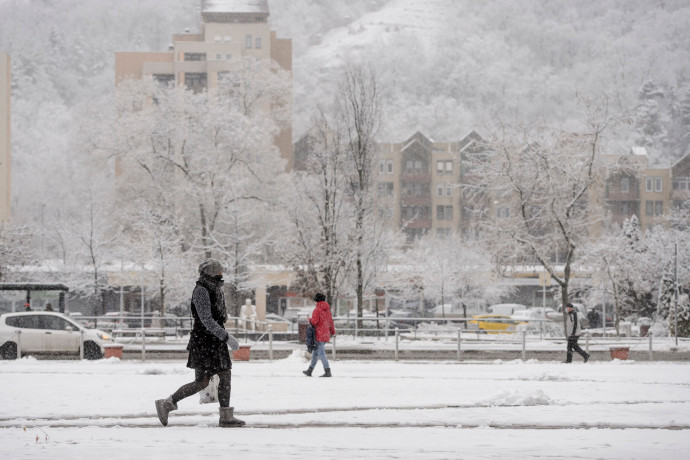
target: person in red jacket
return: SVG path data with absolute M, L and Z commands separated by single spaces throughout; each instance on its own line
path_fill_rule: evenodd
M 312 352 L 312 356 L 309 368 L 302 373 L 310 377 L 318 359 L 320 359 L 323 365 L 325 372 L 321 377 L 332 377 L 330 366 L 326 356 L 325 348 L 325 344 L 330 341 L 330 337 L 336 334 L 329 304 L 325 301 L 326 299 L 322 293 L 317 293 L 314 298 L 316 305 L 309 320 L 311 325 L 315 328 L 316 346 Z

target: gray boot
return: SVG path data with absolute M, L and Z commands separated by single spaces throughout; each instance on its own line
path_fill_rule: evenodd
M 234 407 L 220 407 L 219 427 L 242 427 L 247 423 L 234 417 L 233 415 Z
M 169 412 L 173 411 L 178 409 L 177 405 L 173 403 L 171 395 L 166 399 L 155 400 L 156 411 L 157 410 L 158 417 L 163 426 L 167 426 L 168 422 L 168 418 Z
M 314 367 L 310 366 L 307 370 L 303 371 L 303 374 L 310 377 L 312 376 L 312 373 L 314 369 Z

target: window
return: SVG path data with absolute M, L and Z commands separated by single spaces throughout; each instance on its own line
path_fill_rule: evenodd
M 385 163 L 382 159 L 380 162 L 379 160 L 378 170 L 379 174 L 383 174 L 385 169 Z
M 387 168 L 387 172 L 388 174 L 392 174 L 393 172 L 393 160 L 387 160 L 386 162 Z
M 447 184 L 446 187 L 446 196 L 451 197 L 453 194 L 453 192 L 451 184 Z
M 688 178 L 681 177 L 673 180 L 673 190 L 689 190 L 690 188 L 690 178 Z
M 441 174 L 446 173 L 451 173 L 453 168 L 452 167 L 452 160 L 440 160 L 438 161 L 437 162 L 437 173 Z
M 172 74 L 153 74 L 153 79 L 159 84 L 163 86 L 167 86 L 173 83 L 174 83 L 174 75 Z
M 221 42 L 221 36 L 219 35 L 215 35 L 214 37 L 214 41 L 217 43 Z
M 415 160 L 414 165 L 414 172 L 418 174 L 422 172 L 422 162 L 419 160 Z
M 21 316 L 15 316 L 6 318 L 6 323 L 8 326 L 21 328 L 36 329 L 38 328 L 38 315 L 23 315 Z
M 252 36 L 250 35 L 246 35 L 245 40 L 245 48 L 247 49 L 251 49 L 252 47 Z
M 386 197 L 393 196 L 394 186 L 395 185 L 391 182 L 382 182 L 378 183 L 378 193 L 379 197 Z
M 510 208 L 507 206 L 498 206 L 496 209 L 496 217 L 500 219 L 503 218 L 509 218 L 510 216 Z
M 412 160 L 407 160 L 405 163 L 405 171 L 408 173 L 413 173 L 414 171 L 414 161 Z
M 262 38 L 259 36 L 258 35 L 255 39 L 255 48 L 257 49 L 261 49 L 262 47 Z
M 653 201 L 649 200 L 645 202 L 645 216 L 659 216 L 663 215 L 663 201 Z
M 629 192 L 629 178 L 623 178 L 621 181 L 621 192 Z
M 207 85 L 207 73 L 185 73 L 185 84 L 187 88 L 197 93 L 202 91 L 206 89 Z
M 648 192 L 663 192 L 663 181 L 661 177 L 647 177 L 645 181 L 645 190 Z
M 231 36 L 227 35 L 224 38 L 225 43 L 230 43 L 231 41 Z
M 453 210 L 452 206 L 448 206 L 438 205 L 437 208 L 437 217 L 436 215 L 437 220 L 452 220 L 453 218 Z
M 226 60 L 231 60 L 232 56 L 232 54 L 228 54 L 230 53 L 226 54 Z
M 216 60 L 222 60 L 222 54 L 218 53 L 216 55 Z
M 206 54 L 204 53 L 184 53 L 184 61 L 206 61 Z

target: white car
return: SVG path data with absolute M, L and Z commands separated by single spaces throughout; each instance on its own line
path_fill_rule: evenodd
M 82 331 L 84 343 L 84 358 L 89 359 L 99 359 L 103 357 L 103 346 L 114 342 L 109 334 L 99 330 L 86 328 L 73 319 L 58 312 L 30 312 L 21 312 L 7 313 L 0 315 L 0 355 L 4 359 L 17 359 L 18 343 L 19 343 L 21 355 L 34 353 L 39 354 L 78 354 L 80 351 Z
M 528 309 L 525 305 L 514 303 L 504 303 L 502 304 L 498 304 L 492 305 L 487 308 L 488 313 L 496 315 L 496 314 L 509 316 L 513 315 L 516 311 Z

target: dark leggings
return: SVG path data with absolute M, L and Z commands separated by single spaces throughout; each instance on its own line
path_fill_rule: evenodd
M 181 386 L 172 396 L 172 400 L 174 404 L 181 400 L 197 393 L 207 387 L 213 374 L 205 370 L 195 369 L 195 381 Z M 231 368 L 217 373 L 219 377 L 218 396 L 220 407 L 229 407 L 231 388 Z

